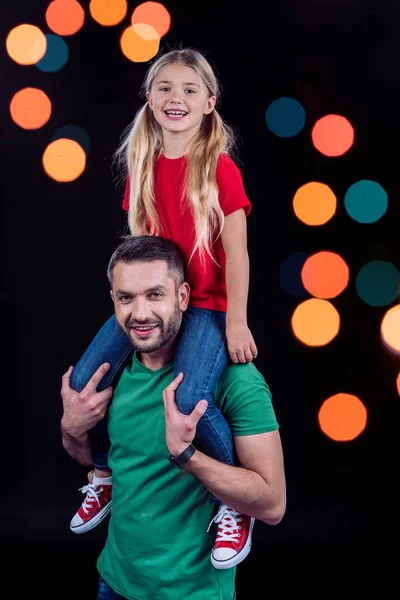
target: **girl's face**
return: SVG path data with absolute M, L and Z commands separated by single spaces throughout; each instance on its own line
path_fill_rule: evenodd
M 164 134 L 167 132 L 176 134 L 189 132 L 193 134 L 200 128 L 204 115 L 210 114 L 214 109 L 216 101 L 215 95 L 210 97 L 209 93 L 200 76 L 190 67 L 179 64 L 173 64 L 162 67 L 152 84 L 151 89 L 146 95 L 149 106 L 153 113 L 156 120 L 162 128 Z

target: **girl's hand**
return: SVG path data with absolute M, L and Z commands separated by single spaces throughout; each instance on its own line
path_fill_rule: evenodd
M 234 363 L 245 363 L 250 362 L 257 357 L 258 351 L 250 330 L 246 324 L 227 323 L 226 329 L 226 333 L 229 355 Z

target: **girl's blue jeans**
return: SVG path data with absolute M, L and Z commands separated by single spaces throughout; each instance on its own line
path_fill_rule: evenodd
M 214 389 L 227 364 L 228 358 L 225 335 L 226 312 L 217 311 L 189 306 L 183 314 L 182 325 L 178 336 L 174 370 L 176 375 L 183 371 L 185 377 L 176 392 L 176 401 L 181 413 L 190 414 L 198 401 L 205 398 L 208 402 L 207 410 L 198 422 L 194 443 L 200 449 L 210 456 L 221 462 L 232 465 L 236 464 L 236 460 L 232 432 L 226 420 L 214 403 Z M 80 393 L 91 377 L 101 364 L 108 362 L 111 366 L 96 389 L 100 391 L 111 385 L 115 385 L 124 367 L 131 358 L 132 347 L 128 337 L 119 329 L 114 314 L 99 331 L 73 370 L 71 378 L 71 387 Z M 94 466 L 101 470 L 108 470 L 108 452 L 110 445 L 107 429 L 107 417 L 94 426 L 89 432 Z

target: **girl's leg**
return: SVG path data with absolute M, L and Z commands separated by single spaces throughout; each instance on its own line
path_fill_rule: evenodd
M 175 374 L 183 372 L 184 378 L 176 393 L 176 401 L 179 408 L 184 414 L 190 414 L 199 400 L 204 399 L 208 401 L 207 410 L 199 421 L 197 426 L 195 442 L 201 446 L 205 453 L 222 462 L 232 465 L 236 464 L 236 460 L 232 433 L 228 423 L 218 408 L 214 405 L 214 389 L 227 364 L 227 352 L 225 336 L 226 314 L 223 312 L 193 307 L 189 306 L 183 317 L 182 325 L 178 341 L 175 362 Z
M 71 387 L 78 392 L 82 391 L 96 370 L 105 362 L 110 363 L 110 368 L 97 386 L 97 391 L 101 391 L 114 384 L 121 373 L 132 350 L 132 347 L 129 340 L 119 328 L 114 314 L 103 326 L 99 331 L 73 370 L 71 376 Z M 110 444 L 107 431 L 106 418 L 97 423 L 88 433 L 91 443 L 94 468 L 104 471 L 109 471 L 108 462 L 108 452 Z

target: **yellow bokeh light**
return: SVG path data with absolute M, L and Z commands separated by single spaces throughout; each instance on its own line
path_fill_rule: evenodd
M 132 26 L 138 23 L 152 26 L 157 32 L 160 38 L 167 34 L 170 28 L 171 20 L 169 12 L 161 3 L 155 2 L 145 2 L 136 7 L 132 15 L 131 20 Z
M 315 298 L 304 301 L 297 306 L 292 316 L 291 323 L 292 330 L 295 336 L 303 343 L 308 346 L 318 347 L 326 345 L 332 341 L 339 332 L 340 322 L 340 317 L 338 311 L 329 301 Z
M 397 354 L 400 354 L 400 303 L 387 311 L 382 320 L 380 330 L 382 339 L 386 347 Z
M 144 40 L 159 40 L 160 37 L 155 28 L 150 25 L 142 23 L 137 23 L 132 26 L 134 31 L 138 36 Z
M 339 295 L 347 287 L 349 280 L 349 268 L 343 258 L 336 253 L 325 251 L 320 251 L 307 258 L 301 270 L 301 278 L 305 289 L 314 296 L 326 299 L 333 298 Z
M 318 419 L 321 430 L 329 437 L 336 441 L 351 441 L 360 435 L 365 429 L 367 422 L 367 409 L 358 397 L 347 393 L 339 393 L 324 401 L 318 413 Z
M 84 10 L 77 0 L 53 0 L 49 5 L 46 11 L 45 16 L 48 27 L 55 33 L 61 36 L 68 36 L 76 33 L 83 27 L 85 16 Z
M 153 35 L 158 37 L 151 39 L 145 39 L 139 35 L 132 26 L 128 26 L 123 32 L 120 39 L 120 46 L 123 53 L 128 59 L 134 62 L 146 62 L 155 56 L 159 49 L 160 39 L 155 29 Z
M 25 129 L 30 130 L 37 129 L 43 126 L 49 119 L 51 115 L 52 107 L 50 99 L 42 90 L 34 88 L 24 88 L 14 95 L 10 103 L 10 113 L 13 120 L 16 124 Z
M 59 182 L 70 182 L 75 180 L 84 172 L 86 165 L 86 154 L 80 145 L 75 141 L 68 139 L 60 138 L 49 144 L 45 150 L 42 159 L 43 167 L 48 176 Z
M 89 6 L 89 10 L 93 19 L 101 25 L 104 26 L 113 26 L 121 22 L 126 16 L 128 8 L 127 0 L 91 0 Z
M 22 65 L 31 65 L 35 64 L 41 60 L 45 54 L 47 49 L 47 40 L 45 35 L 38 27 L 28 24 L 21 24 L 10 31 L 6 39 L 6 48 L 8 53 L 12 60 Z
M 309 182 L 298 189 L 293 199 L 293 207 L 296 217 L 307 225 L 318 226 L 325 224 L 334 216 L 337 206 L 337 200 L 335 195 L 329 186 L 323 183 L 317 182 Z

